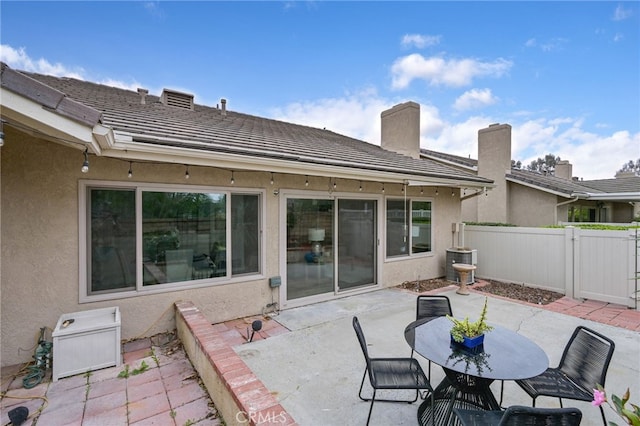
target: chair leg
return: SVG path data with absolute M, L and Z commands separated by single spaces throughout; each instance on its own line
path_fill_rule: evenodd
M 501 388 L 500 399 L 499 406 L 502 407 L 504 391 L 504 380 L 502 380 L 501 383 Z
M 364 383 L 367 373 L 367 369 L 365 368 L 359 391 L 359 398 L 364 401 L 369 401 L 369 399 L 363 397 L 362 394 L 363 387 Z M 374 396 L 375 394 L 375 388 L 374 390 Z
M 375 388 L 373 391 L 373 395 L 372 395 L 370 407 L 369 411 L 366 425 L 368 426 L 372 412 L 372 410 L 375 398 L 376 392 Z

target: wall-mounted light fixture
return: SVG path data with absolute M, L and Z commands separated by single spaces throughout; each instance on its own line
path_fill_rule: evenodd
M 274 183 L 274 176 L 273 172 L 271 172 L 270 183 L 272 186 Z
M 84 173 L 88 173 L 89 169 L 88 152 L 88 148 L 85 148 L 84 155 L 84 161 L 81 168 L 81 172 Z
M 362 185 L 362 181 L 360 181 L 359 186 L 359 191 L 361 192 L 363 189 Z
M 233 185 L 235 184 L 234 172 L 232 169 L 231 174 L 231 178 L 230 182 L 232 186 Z
M 132 169 L 132 162 L 130 161 L 129 163 L 128 178 L 132 178 L 133 174 Z
M 185 179 L 189 179 L 190 177 L 189 171 L 189 167 L 190 166 L 186 165 L 185 178 Z
M 308 187 L 309 186 L 309 182 L 308 175 L 306 175 L 305 178 L 305 187 Z

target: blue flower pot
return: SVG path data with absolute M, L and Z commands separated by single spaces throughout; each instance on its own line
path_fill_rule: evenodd
M 484 338 L 484 334 L 481 334 L 481 335 L 471 338 L 464 336 L 463 337 L 464 340 L 462 342 L 458 342 L 454 340 L 453 336 L 451 336 L 451 342 L 457 345 L 470 349 L 472 349 L 478 346 L 483 344 Z

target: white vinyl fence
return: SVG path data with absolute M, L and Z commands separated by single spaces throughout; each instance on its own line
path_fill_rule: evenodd
M 638 229 L 621 231 L 601 230 L 589 230 L 571 227 L 560 229 L 552 228 L 502 227 L 468 225 L 463 228 L 465 246 L 477 250 L 477 266 L 476 275 L 483 278 L 520 283 L 563 293 L 569 297 L 589 299 L 619 304 L 638 309 L 638 284 L 640 256 L 638 252 Z

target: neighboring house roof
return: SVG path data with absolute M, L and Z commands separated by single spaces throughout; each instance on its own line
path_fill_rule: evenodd
M 513 169 L 505 175 L 506 180 L 534 188 L 566 198 L 575 198 L 606 201 L 640 201 L 640 176 L 622 177 L 598 180 L 570 180 L 527 170 Z M 479 160 L 425 149 L 420 149 L 423 157 L 472 170 L 477 170 Z
M 453 165 L 458 167 L 462 167 L 470 170 L 477 171 L 477 167 L 478 161 L 469 157 L 470 158 L 450 154 L 424 149 L 420 149 L 421 157 L 431 159 Z
M 491 186 L 492 180 L 428 159 L 416 159 L 383 149 L 379 146 L 322 129 L 253 116 L 219 108 L 190 104 L 185 108 L 166 105 L 159 96 L 145 95 L 143 104 L 141 93 L 70 78 L 62 78 L 13 70 L 3 64 L 2 87 L 38 102 L 50 110 L 58 111 L 55 106 L 61 102 L 39 102 L 39 93 L 51 93 L 77 107 L 92 118 L 86 124 L 99 124 L 113 130 L 115 141 L 124 145 L 109 152 L 109 156 L 131 159 L 132 152 L 146 153 L 152 147 L 164 148 L 203 161 L 204 156 L 227 155 L 237 161 L 251 162 L 295 164 L 300 173 L 310 173 L 323 167 L 340 170 L 354 178 L 370 179 L 377 175 L 407 180 L 416 179 L 426 185 L 430 183 L 472 186 Z

